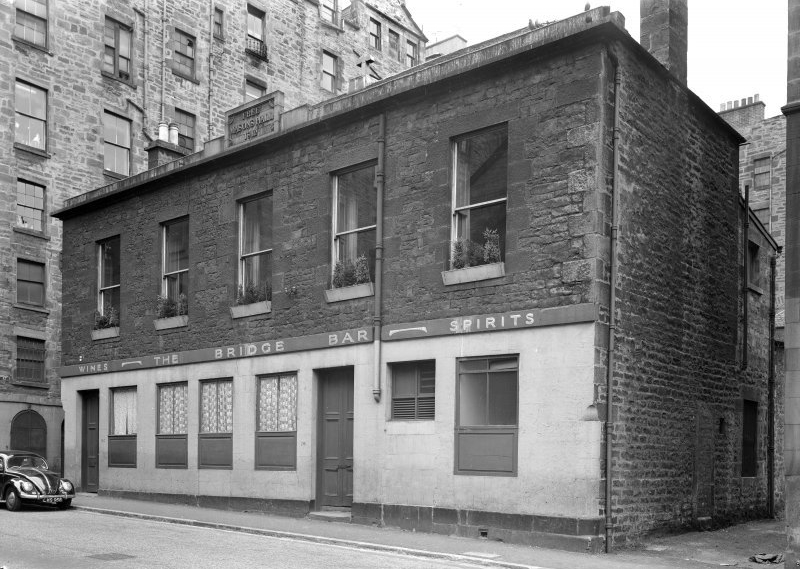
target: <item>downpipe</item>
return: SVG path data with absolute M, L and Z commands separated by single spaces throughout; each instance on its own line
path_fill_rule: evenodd
M 373 369 L 373 396 L 376 402 L 381 402 L 381 374 L 382 370 L 381 361 L 382 295 L 383 247 L 383 210 L 385 179 L 385 166 L 384 162 L 386 129 L 385 122 L 385 114 L 379 115 L 378 154 L 378 161 L 376 169 L 376 189 L 377 193 L 376 216 L 376 234 L 374 300 L 373 333 L 374 364 Z

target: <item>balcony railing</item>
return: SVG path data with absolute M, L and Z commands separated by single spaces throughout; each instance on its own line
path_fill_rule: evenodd
M 246 38 L 246 42 L 245 51 L 248 53 L 265 61 L 268 61 L 268 57 L 267 48 L 266 44 L 262 40 L 249 36 Z

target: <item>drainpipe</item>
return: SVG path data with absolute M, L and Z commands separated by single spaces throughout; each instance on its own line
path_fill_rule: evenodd
M 768 517 L 775 517 L 774 488 L 775 435 L 775 345 L 775 306 L 776 292 L 775 288 L 776 272 L 776 260 L 781 251 L 780 246 L 776 253 L 770 257 L 770 305 L 769 314 L 768 389 L 768 455 L 767 459 L 768 481 Z
M 743 252 L 744 256 L 743 285 L 742 289 L 743 293 L 743 342 L 742 369 L 746 370 L 748 366 L 748 331 L 749 319 L 748 315 L 749 307 L 749 290 L 748 285 L 750 281 L 749 260 L 749 201 L 750 189 L 749 184 L 745 184 L 745 197 L 744 226 L 742 240 Z
M 378 161 L 376 169 L 376 188 L 377 194 L 376 217 L 376 247 L 374 297 L 373 334 L 374 359 L 373 396 L 377 403 L 381 400 L 381 346 L 382 308 L 382 278 L 383 256 L 383 201 L 385 180 L 384 171 L 385 139 L 386 130 L 384 113 L 379 116 L 378 155 Z
M 147 34 L 148 14 L 148 0 L 144 0 L 143 12 L 136 9 L 134 11 L 142 16 L 142 30 L 144 61 L 143 69 L 142 104 L 142 110 L 143 118 L 142 131 L 146 137 L 151 138 L 147 130 L 148 119 L 147 108 L 147 86 L 149 85 L 148 76 L 149 63 L 148 56 L 148 38 Z
M 162 16 L 161 20 L 162 28 L 162 42 L 161 65 L 161 91 L 160 114 L 160 119 L 163 120 L 165 116 L 165 91 L 166 69 L 166 54 L 167 32 L 167 28 L 166 24 L 167 18 L 167 0 L 162 0 Z
M 214 17 L 214 0 L 209 0 L 209 36 L 208 71 L 207 75 L 208 85 L 207 110 L 207 140 L 211 140 L 212 136 L 212 87 L 213 83 L 212 78 L 212 57 L 214 45 L 213 29 L 214 25 L 213 21 Z
M 607 404 L 605 425 L 605 444 L 606 448 L 605 467 L 606 484 L 605 489 L 605 553 L 611 553 L 612 549 L 613 522 L 612 511 L 612 488 L 613 472 L 612 463 L 613 455 L 612 451 L 613 433 L 613 399 L 612 395 L 615 360 L 616 302 L 617 261 L 616 256 L 618 236 L 619 180 L 619 154 L 620 122 L 619 115 L 621 78 L 619 68 L 619 64 L 614 55 L 608 50 L 608 55 L 614 66 L 614 96 L 613 151 L 612 206 L 612 220 L 610 243 L 610 261 L 608 349 L 608 361 L 606 377 L 606 394 Z

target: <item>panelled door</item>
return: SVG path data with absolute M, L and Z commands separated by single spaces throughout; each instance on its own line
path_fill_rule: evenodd
M 318 494 L 320 506 L 351 507 L 353 499 L 353 427 L 354 385 L 352 367 L 320 372 L 320 408 L 319 427 Z
M 99 488 L 99 392 L 95 390 L 82 392 L 82 457 L 81 470 L 82 490 L 89 492 L 97 492 Z

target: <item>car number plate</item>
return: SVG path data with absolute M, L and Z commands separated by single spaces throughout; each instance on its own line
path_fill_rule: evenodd
M 56 504 L 61 502 L 63 498 L 44 498 L 43 501 L 45 503 L 52 504 Z

